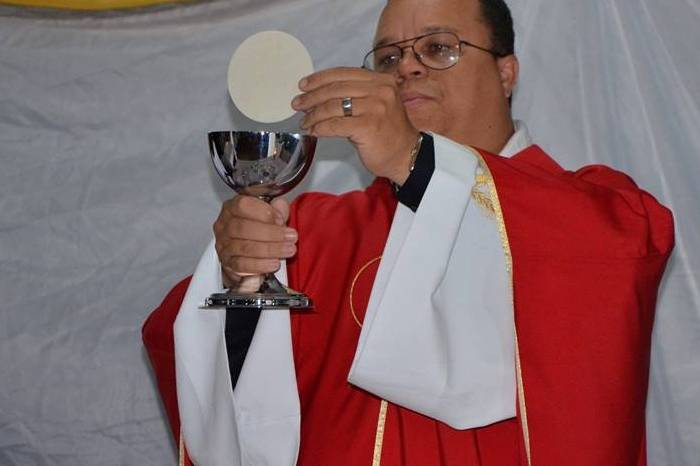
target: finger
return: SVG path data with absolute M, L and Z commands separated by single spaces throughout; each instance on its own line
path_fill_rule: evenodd
M 264 275 L 253 275 L 249 276 L 243 277 L 238 281 L 233 283 L 230 289 L 237 293 L 254 293 L 258 291 L 264 279 Z
M 326 102 L 316 107 L 303 118 L 300 123 L 300 127 L 305 130 L 309 129 L 323 121 L 335 118 L 349 118 L 344 115 L 342 103 L 342 99 L 335 99 Z M 366 99 L 357 98 L 352 100 L 352 117 L 356 119 L 351 121 L 357 122 L 359 117 L 373 112 L 377 106 L 376 102 Z
M 241 278 L 251 275 L 255 275 L 276 272 L 280 267 L 281 263 L 279 259 L 259 259 L 236 256 L 233 256 L 226 259 L 222 264 L 222 266 L 227 273 L 235 275 Z
M 366 97 L 374 92 L 378 84 L 370 81 L 334 81 L 311 91 L 296 96 L 292 102 L 292 106 L 295 110 L 302 111 L 306 111 L 315 107 L 327 101 L 349 97 L 354 98 Z
M 303 91 L 307 92 L 334 81 L 363 81 L 375 79 L 377 74 L 362 68 L 354 67 L 337 67 L 316 72 L 301 79 L 299 83 L 299 88 Z
M 223 203 L 222 208 L 221 216 L 231 218 L 238 217 L 265 223 L 275 223 L 280 219 L 277 211 L 266 202 L 253 196 L 239 195 Z
M 296 245 L 292 242 L 266 242 L 247 240 L 236 239 L 229 242 L 218 252 L 219 257 L 227 258 L 235 256 L 262 259 L 276 259 L 293 257 L 296 253 Z
M 285 226 L 260 222 L 241 218 L 238 218 L 226 223 L 220 232 L 220 236 L 231 239 L 240 239 L 258 241 L 289 242 L 295 242 L 298 237 L 296 230 Z
M 279 219 L 278 225 L 282 225 L 286 223 L 289 217 L 290 211 L 290 205 L 288 201 L 282 197 L 277 197 L 270 202 L 270 206 L 279 214 L 278 221 Z
M 352 138 L 358 131 L 360 117 L 346 117 L 334 117 L 326 119 L 317 123 L 308 130 L 310 134 L 317 137 L 339 137 Z

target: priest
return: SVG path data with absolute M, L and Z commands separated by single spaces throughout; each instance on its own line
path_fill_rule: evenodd
M 202 465 L 607 465 L 645 465 L 644 419 L 651 335 L 657 291 L 673 242 L 672 215 L 624 174 L 599 165 L 567 172 L 530 140 L 524 125 L 511 119 L 509 101 L 518 76 L 510 14 L 502 0 L 389 0 L 380 17 L 373 49 L 365 56 L 364 69 L 337 68 L 316 73 L 299 82 L 301 92 L 291 105 L 306 114 L 301 126 L 313 135 L 348 137 L 365 166 L 378 177 L 368 189 L 339 196 L 315 193 L 303 195 L 290 206 L 281 200 L 271 206 L 243 195 L 225 203 L 214 227 L 215 237 L 192 276 L 175 287 L 144 325 L 144 336 L 171 425 L 181 445 L 181 461 Z M 283 279 L 315 300 L 314 312 L 218 312 L 198 309 L 205 297 L 223 287 L 254 288 L 260 274 L 279 269 Z

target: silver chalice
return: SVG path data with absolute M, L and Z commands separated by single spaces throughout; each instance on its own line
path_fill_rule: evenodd
M 302 180 L 309 168 L 315 152 L 317 139 L 312 136 L 284 132 L 217 131 L 208 133 L 208 138 L 210 153 L 217 172 L 227 185 L 240 194 L 255 196 L 267 202 L 274 198 L 291 190 Z M 268 273 L 256 293 L 238 293 L 232 290 L 210 295 L 205 302 L 205 307 L 225 307 L 229 309 L 282 309 L 286 308 L 307 309 L 312 307 L 311 299 L 304 294 L 290 289 L 280 283 L 272 273 Z

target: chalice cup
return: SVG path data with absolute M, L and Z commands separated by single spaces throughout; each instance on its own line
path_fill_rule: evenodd
M 209 149 L 216 171 L 227 185 L 240 194 L 254 196 L 267 202 L 291 190 L 303 179 L 311 164 L 315 151 L 317 141 L 316 137 L 288 132 L 217 131 L 208 133 Z M 231 290 L 210 295 L 206 300 L 205 307 L 209 308 L 246 309 L 284 309 L 289 308 L 308 309 L 313 307 L 311 299 L 304 294 L 290 289 L 280 283 L 273 273 L 267 273 L 256 293 L 242 293 Z

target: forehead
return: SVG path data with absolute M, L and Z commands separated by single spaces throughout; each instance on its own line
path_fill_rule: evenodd
M 479 0 L 388 0 L 379 20 L 375 37 L 375 45 L 401 40 L 437 30 L 446 30 L 461 34 L 469 33 L 473 38 L 473 34 L 488 33 L 481 19 Z

